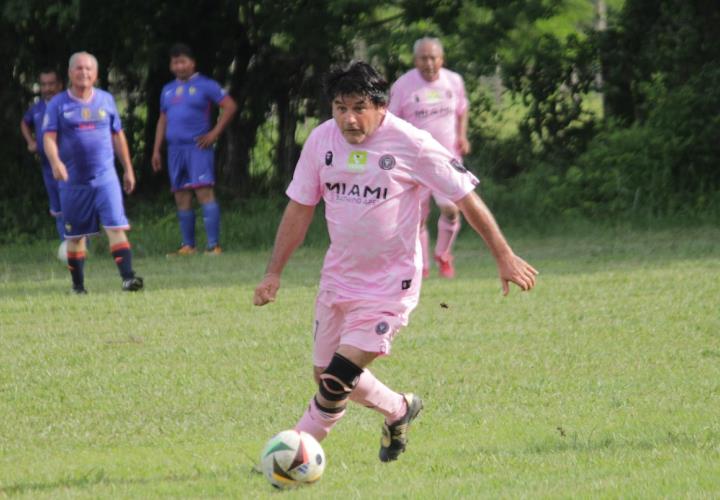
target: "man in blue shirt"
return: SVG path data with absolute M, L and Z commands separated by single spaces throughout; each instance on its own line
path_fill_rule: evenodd
M 20 123 L 21 132 L 27 144 L 28 151 L 38 155 L 41 162 L 43 179 L 49 201 L 49 212 L 55 219 L 57 231 L 61 240 L 64 240 L 64 223 L 61 210 L 57 180 L 53 177 L 51 168 L 43 149 L 42 134 L 42 123 L 47 103 L 63 89 L 63 82 L 55 69 L 45 69 L 40 72 L 39 77 L 40 99 L 31 106 L 24 115 Z
M 111 252 L 122 278 L 122 289 L 127 292 L 143 289 L 143 279 L 135 275 L 132 266 L 132 253 L 125 232 L 130 227 L 125 214 L 121 190 L 114 162 L 114 155 L 117 155 L 124 169 L 123 185 L 127 194 L 135 189 L 135 177 L 127 143 L 114 99 L 109 93 L 94 87 L 98 73 L 97 58 L 86 52 L 79 52 L 72 55 L 69 62 L 70 89 L 57 95 L 48 103 L 43 121 L 43 145 L 55 178 L 60 181 L 60 202 L 65 221 L 64 233 L 67 240 L 68 267 L 71 274 L 74 292 L 80 294 L 87 293 L 84 286 L 85 237 L 99 232 L 98 219 L 108 236 Z
M 205 254 L 219 256 L 222 252 L 219 242 L 220 224 L 220 210 L 214 194 L 214 151 L 212 147 L 232 119 L 237 108 L 235 101 L 227 94 L 216 81 L 196 72 L 194 55 L 189 47 L 183 44 L 175 44 L 170 51 L 170 70 L 177 78 L 163 87 L 160 100 L 160 115 L 157 123 L 152 160 L 153 171 L 158 172 L 162 169 L 161 147 L 165 139 L 168 144 L 168 170 L 177 208 L 177 214 L 182 236 L 182 244 L 178 250 L 168 256 L 181 256 L 195 254 L 195 216 L 192 206 L 192 191 L 202 206 L 204 223 L 207 236 L 207 248 Z M 215 125 L 211 128 L 210 115 L 212 106 L 218 106 L 221 112 Z

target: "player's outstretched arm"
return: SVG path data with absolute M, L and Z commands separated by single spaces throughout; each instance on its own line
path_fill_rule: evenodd
M 485 241 L 496 260 L 504 296 L 509 293 L 509 282 L 515 283 L 524 291 L 531 290 L 535 285 L 538 272 L 535 268 L 513 253 L 511 248 L 505 239 L 492 214 L 483 201 L 475 192 L 471 192 L 456 203 L 468 222 Z
M 303 205 L 291 200 L 287 205 L 278 229 L 270 260 L 267 266 L 264 278 L 255 289 L 253 303 L 258 307 L 274 301 L 280 286 L 280 276 L 287 262 L 293 253 L 303 241 L 313 217 L 315 208 L 314 206 Z

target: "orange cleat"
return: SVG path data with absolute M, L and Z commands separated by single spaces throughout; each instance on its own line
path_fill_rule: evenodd
M 455 277 L 455 270 L 453 264 L 453 259 L 452 255 L 448 255 L 448 256 L 444 258 L 438 255 L 435 255 L 435 260 L 438 266 L 440 276 L 447 279 L 451 279 Z
M 218 245 L 214 246 L 205 250 L 204 254 L 208 256 L 217 256 L 222 255 L 223 251 L 221 247 Z
M 187 245 L 182 245 L 177 251 L 166 254 L 166 257 L 170 258 L 175 257 L 181 257 L 194 255 L 198 252 L 194 247 Z

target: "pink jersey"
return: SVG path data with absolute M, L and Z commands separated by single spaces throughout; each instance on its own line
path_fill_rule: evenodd
M 479 181 L 427 132 L 418 129 L 388 112 L 379 128 L 362 143 L 354 145 L 346 141 L 334 120 L 328 120 L 312 131 L 304 146 L 287 193 L 290 198 L 300 204 L 314 206 L 323 198 L 325 205 L 325 212 L 331 243 L 325 258 L 320 283 L 321 290 L 328 290 L 348 299 L 394 299 L 409 303 L 416 301 L 420 291 L 422 262 L 419 234 L 422 195 L 428 188 L 456 202 L 473 190 Z
M 392 85 L 390 101 L 388 108 L 393 113 L 421 129 L 426 130 L 439 142 L 460 159 L 461 155 L 457 147 L 457 120 L 468 108 L 462 77 L 456 73 L 441 67 L 437 81 L 427 82 L 418 70 L 414 69 L 404 74 Z

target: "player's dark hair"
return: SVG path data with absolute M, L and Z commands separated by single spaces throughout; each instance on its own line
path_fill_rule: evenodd
M 176 43 L 172 45 L 169 51 L 169 57 L 174 58 L 184 56 L 195 61 L 195 57 L 193 51 L 187 44 L 181 43 Z
M 55 67 L 49 66 L 44 66 L 43 68 L 42 66 L 38 72 L 38 75 L 43 74 L 51 74 L 51 73 L 55 75 L 58 82 L 63 83 L 64 83 L 63 78 L 61 74 Z
M 327 98 L 331 101 L 340 96 L 356 95 L 368 97 L 375 105 L 386 105 L 388 101 L 388 97 L 389 83 L 370 65 L 361 61 L 352 61 L 347 66 L 334 68 L 327 74 L 324 80 L 324 90 Z

